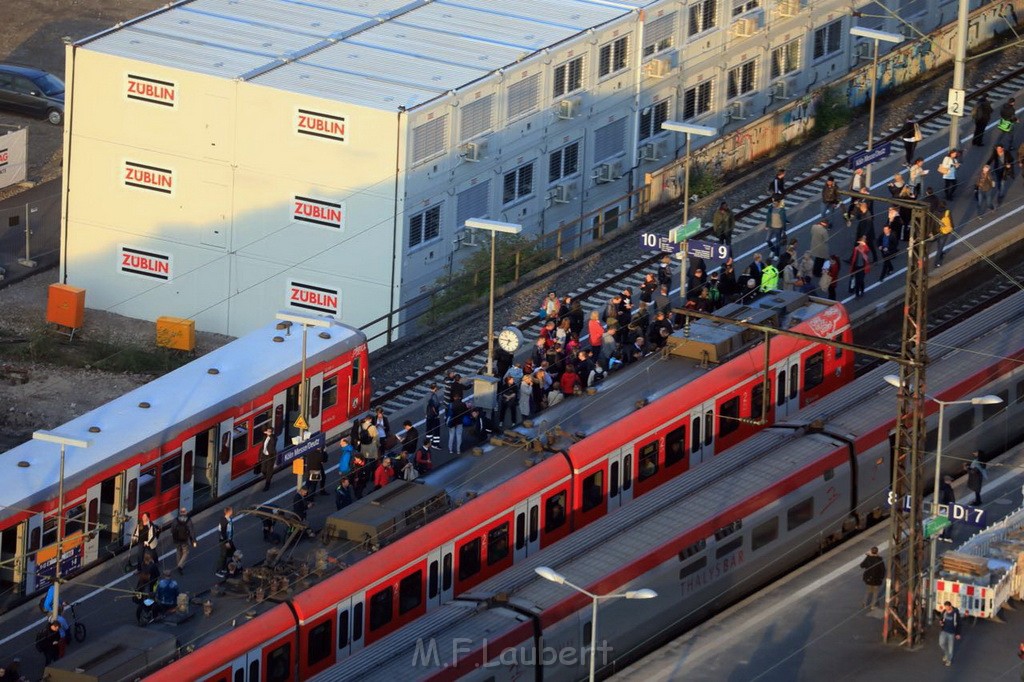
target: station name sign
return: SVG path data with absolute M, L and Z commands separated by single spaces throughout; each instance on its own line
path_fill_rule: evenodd
M 119 268 L 122 273 L 142 276 L 152 279 L 167 281 L 171 279 L 171 255 L 163 254 L 122 245 L 119 250 Z
M 127 98 L 148 103 L 169 107 L 175 107 L 177 99 L 177 91 L 175 83 L 127 73 L 126 86 L 126 93 Z
M 346 117 L 302 109 L 298 109 L 296 115 L 296 133 L 318 137 L 340 142 L 346 142 Z
M 174 187 L 173 170 L 138 163 L 129 161 L 125 161 L 123 169 L 123 182 L 125 186 L 168 194 L 172 194 Z
M 338 229 L 342 229 L 344 222 L 344 207 L 342 203 L 326 201 L 309 197 L 294 195 L 293 200 L 292 218 L 297 221 Z
M 336 289 L 291 280 L 288 284 L 287 304 L 291 307 L 329 314 L 333 316 L 340 316 L 340 292 Z

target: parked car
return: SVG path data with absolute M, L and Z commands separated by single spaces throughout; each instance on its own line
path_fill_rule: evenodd
M 47 119 L 52 125 L 61 125 L 64 117 L 64 99 L 65 85 L 61 79 L 48 72 L 31 67 L 11 64 L 0 64 L 0 108 Z

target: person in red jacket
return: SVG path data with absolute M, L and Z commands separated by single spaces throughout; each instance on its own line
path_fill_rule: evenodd
M 568 364 L 565 370 L 560 377 L 560 385 L 562 393 L 566 397 L 572 397 L 575 393 L 576 388 L 581 386 L 580 378 L 577 372 L 574 364 Z
M 869 248 L 867 244 L 867 237 L 864 235 L 860 235 L 851 255 L 850 265 L 853 285 L 852 291 L 858 299 L 864 295 L 865 281 L 865 276 L 870 269 Z
M 382 461 L 380 466 L 376 470 L 374 474 L 374 484 L 377 489 L 381 488 L 393 481 L 395 477 L 395 473 L 390 458 L 385 457 Z

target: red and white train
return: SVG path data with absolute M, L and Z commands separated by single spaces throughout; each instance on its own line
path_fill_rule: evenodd
M 109 556 L 103 549 L 108 545 L 127 544 L 140 514 L 169 518 L 179 507 L 202 508 L 252 482 L 264 425 L 273 424 L 280 452 L 298 431 L 292 426 L 298 414 L 302 332 L 285 324 L 269 324 L 55 429 L 62 436 L 91 441 L 88 449 L 66 448 L 62 574 L 66 575 Z M 12 601 L 45 587 L 55 572 L 58 530 L 59 446 L 33 439 L 0 455 L 0 586 L 0 591 Z M 365 336 L 358 330 L 332 321 L 331 325 L 308 333 L 309 429 L 327 433 L 338 432 L 347 420 L 369 408 L 370 387 Z
M 587 677 L 591 637 L 591 600 L 572 589 L 537 576 L 534 569 L 545 564 L 594 595 L 650 588 L 659 596 L 643 601 L 612 600 L 600 602 L 598 673 L 614 672 L 705 618 L 787 572 L 885 512 L 891 473 L 896 390 L 882 380 L 895 369 L 890 365 L 872 371 L 824 399 L 736 446 L 693 475 L 675 480 L 611 517 L 603 518 L 560 543 L 482 583 L 470 593 L 434 609 L 412 627 L 403 628 L 325 672 L 304 678 L 321 682 L 348 680 L 410 680 L 499 682 L 524 679 L 575 680 Z M 1024 435 L 1024 294 L 1017 295 L 939 336 L 929 345 L 928 392 L 940 401 L 956 401 L 983 394 L 996 394 L 1004 402 L 994 405 L 950 404 L 944 412 L 945 471 L 959 471 L 965 454 L 977 449 L 1000 452 Z M 270 644 L 275 655 L 294 643 L 299 651 L 289 675 L 265 679 L 291 680 L 311 656 L 320 655 L 328 641 L 315 638 L 311 623 L 325 633 L 346 614 L 342 607 L 328 607 L 313 616 L 300 610 L 290 633 Z M 926 453 L 935 454 L 939 417 L 936 402 L 928 401 Z M 401 584 L 395 598 L 408 605 L 423 595 Z
M 677 358 L 655 357 L 610 377 L 595 396 L 568 400 L 552 410 L 550 418 L 570 432 L 583 432 L 584 438 L 491 489 L 452 512 L 375 553 L 371 561 L 361 561 L 200 648 L 155 674 L 152 679 L 239 682 L 304 680 L 366 650 L 371 651 L 389 634 L 399 631 L 566 537 L 641 499 L 664 484 L 715 461 L 715 455 L 765 428 L 751 421 L 761 418 L 765 360 L 763 347 L 742 351 L 720 366 L 705 370 Z M 770 343 L 768 424 L 818 400 L 853 380 L 853 356 L 816 342 L 783 337 Z M 839 304 L 791 292 L 781 292 L 760 300 L 753 309 L 733 310 L 744 317 L 771 309 L 780 313 L 783 325 L 812 335 L 851 342 L 847 311 Z M 686 366 L 690 380 L 664 388 L 673 367 Z M 637 408 L 635 395 L 644 395 L 647 403 Z

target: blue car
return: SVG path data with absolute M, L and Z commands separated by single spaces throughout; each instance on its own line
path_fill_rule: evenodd
M 46 118 L 52 125 L 62 125 L 64 116 L 64 99 L 65 85 L 61 79 L 45 71 L 31 67 L 8 64 L 0 64 L 0 108 L 41 118 Z

